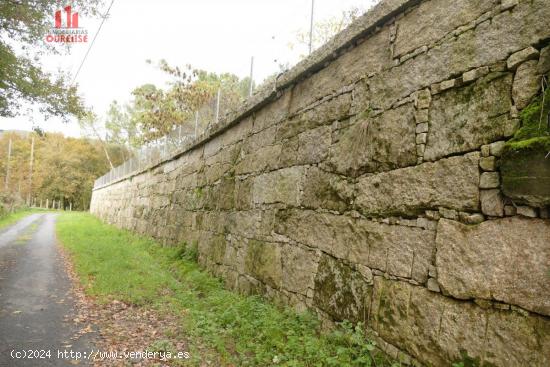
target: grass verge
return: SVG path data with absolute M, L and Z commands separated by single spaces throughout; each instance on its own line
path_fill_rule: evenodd
M 258 297 L 240 295 L 225 289 L 222 283 L 199 268 L 195 261 L 197 251 L 191 247 L 162 247 L 152 240 L 103 224 L 91 215 L 82 213 L 67 213 L 59 217 L 57 227 L 58 238 L 71 256 L 76 272 L 88 295 L 93 296 L 99 304 L 117 300 L 160 312 L 176 313 L 184 326 L 185 337 L 192 341 L 191 354 L 195 356 L 194 365 L 204 365 L 205 360 L 214 361 L 215 365 L 241 366 L 398 366 L 376 352 L 375 344 L 368 341 L 362 327 L 343 322 L 337 329 L 327 333 L 322 332 L 319 322 L 310 314 L 299 314 L 287 309 L 281 309 Z M 200 349 L 200 357 L 192 351 Z
M 36 213 L 42 212 L 45 210 L 37 209 L 23 209 L 6 215 L 1 217 L 0 218 L 0 229 L 4 228 L 10 225 L 15 223 L 25 217 L 31 214 Z

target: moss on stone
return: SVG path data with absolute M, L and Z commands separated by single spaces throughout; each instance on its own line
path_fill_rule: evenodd
M 520 113 L 521 127 L 516 133 L 513 138 L 506 143 L 500 163 L 502 179 L 502 186 L 504 194 L 520 203 L 524 203 L 535 206 L 547 205 L 550 201 L 550 188 L 548 184 L 550 177 L 550 161 L 545 158 L 550 150 L 550 133 L 547 120 L 550 109 L 550 89 L 547 89 L 543 98 L 542 94 L 538 97 Z
M 467 350 L 461 349 L 459 350 L 461 358 L 459 362 L 458 363 L 454 363 L 453 366 L 472 367 L 477 367 L 481 366 L 481 363 L 479 357 L 472 358 L 468 353 Z
M 280 249 L 277 244 L 256 240 L 249 240 L 247 250 L 245 257 L 245 270 L 259 280 L 276 289 L 280 286 L 282 274 Z
M 208 245 L 210 254 L 208 254 L 211 260 L 218 264 L 222 264 L 225 256 L 226 248 L 226 241 L 224 237 L 220 235 L 218 235 L 211 238 L 210 242 Z
M 202 198 L 204 194 L 203 189 L 202 187 L 197 187 L 199 188 L 195 188 L 194 192 L 195 194 L 198 198 Z
M 550 132 L 547 123 L 548 114 L 550 111 L 550 89 L 547 89 L 544 95 L 538 96 L 534 101 L 521 111 L 520 115 L 521 123 L 521 128 L 515 134 L 513 138 L 506 143 L 502 159 L 505 165 L 507 161 L 515 158 L 519 152 L 525 151 L 529 151 L 534 154 L 540 153 L 545 155 L 550 149 Z M 514 172 L 508 172 L 508 174 L 514 176 Z
M 547 136 L 538 136 L 540 137 L 535 137 L 523 140 L 513 141 L 509 141 L 506 146 L 506 150 L 508 154 L 519 151 L 528 150 L 535 152 L 546 152 L 550 151 L 550 136 L 546 137 Z
M 338 321 L 347 320 L 354 322 L 361 321 L 365 321 L 367 313 L 369 293 L 370 288 L 358 272 L 340 261 L 327 255 L 323 255 L 320 260 L 315 280 L 314 304 Z
M 362 112 L 357 116 L 357 120 L 363 120 L 368 119 L 371 115 L 373 111 L 372 108 L 369 107 L 368 109 Z
M 521 123 L 521 127 L 507 144 L 508 148 L 521 149 L 525 147 L 529 147 L 529 143 L 517 144 L 526 141 L 534 142 L 533 138 L 550 139 L 550 132 L 547 125 L 547 117 L 550 110 L 550 88 L 545 91 L 544 98 L 541 93 L 533 102 L 521 111 L 520 115 Z M 543 99 L 544 99 L 544 106 L 543 105 Z

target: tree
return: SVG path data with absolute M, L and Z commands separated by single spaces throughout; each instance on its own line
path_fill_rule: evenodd
M 139 86 L 132 91 L 133 98 L 129 104 L 123 107 L 114 100 L 107 113 L 105 125 L 110 139 L 114 142 L 126 144 L 133 147 L 159 138 L 171 132 L 176 126 L 192 121 L 194 114 L 206 104 L 212 103 L 219 88 L 222 98 L 220 104 L 225 111 L 237 108 L 248 94 L 249 78 L 241 79 L 234 74 L 226 73 L 219 74 L 193 68 L 188 65 L 184 67 L 171 67 L 166 61 L 160 60 L 158 67 L 172 78 L 167 87 L 163 88 L 150 84 Z M 201 117 L 203 121 L 213 119 L 213 107 L 209 110 L 203 110 Z M 193 126 L 189 125 L 187 131 L 193 131 Z
M 106 116 L 105 128 L 108 134 L 108 140 L 113 143 L 121 145 L 125 145 L 129 148 L 138 148 L 143 143 L 142 138 L 142 134 L 136 119 L 132 119 L 132 111 L 129 105 L 122 106 L 117 101 L 113 101 L 109 107 Z
M 36 191 L 39 197 L 59 200 L 65 205 L 72 203 L 75 208 L 84 209 L 88 207 L 94 180 L 103 172 L 108 170 L 100 150 L 92 141 L 72 138 L 66 138 L 57 134 L 50 134 L 37 152 Z
M 46 117 L 57 116 L 67 120 L 67 115 L 81 116 L 86 111 L 83 102 L 77 94 L 77 87 L 70 85 L 68 75 L 61 73 L 54 75 L 44 71 L 38 61 L 39 57 L 46 53 L 60 53 L 68 50 L 68 46 L 48 44 L 44 40 L 47 30 L 52 27 L 54 13 L 60 5 L 59 1 L 53 0 L 3 0 L 0 4 L 0 116 L 7 117 L 12 117 L 21 113 L 22 101 L 39 105 L 39 109 Z M 76 0 L 71 3 L 82 14 L 93 15 L 97 14 L 97 9 L 104 2 L 100 0 Z
M 131 103 L 131 120 L 143 133 L 143 140 L 148 141 L 156 139 L 166 134 L 179 122 L 185 121 L 189 115 L 186 107 L 178 103 L 178 99 L 175 98 L 166 91 L 152 84 L 146 84 L 136 88 L 132 92 L 133 99 Z M 106 123 L 111 125 L 110 120 Z
M 21 197 L 26 198 L 31 191 L 32 196 L 45 204 L 46 199 L 60 201 L 67 207 L 71 202 L 74 209 L 88 209 L 94 180 L 105 173 L 111 168 L 105 156 L 105 148 L 114 165 L 118 165 L 123 162 L 127 153 L 123 147 L 112 144 L 105 145 L 94 139 L 87 139 L 67 138 L 60 134 L 54 134 L 46 133 L 42 136 L 32 133 L 23 134 L 10 132 L 0 135 L 0 157 L 6 157 L 2 153 L 7 151 L 8 141 L 12 139 L 12 157 L 10 161 L 10 178 L 7 193 L 3 185 L 0 189 L 0 200 L 2 196 L 13 198 Z M 34 167 L 32 183 L 32 191 L 29 185 L 29 165 L 31 142 L 33 136 L 35 141 Z M 0 159 L 0 177 L 3 183 L 5 177 L 7 159 Z

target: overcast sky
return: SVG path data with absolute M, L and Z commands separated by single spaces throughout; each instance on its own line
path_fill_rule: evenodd
M 102 116 L 113 99 L 124 103 L 129 100 L 131 90 L 144 83 L 164 84 L 166 78 L 154 66 L 146 63 L 146 58 L 155 61 L 163 58 L 173 65 L 191 64 L 195 67 L 216 72 L 230 72 L 242 77 L 248 76 L 250 69 L 250 57 L 254 56 L 254 79 L 259 83 L 268 75 L 278 70 L 277 62 L 294 64 L 299 56 L 308 52 L 303 48 L 289 49 L 288 44 L 296 39 L 296 30 L 308 28 L 312 0 L 115 0 L 109 15 L 76 81 L 80 92 L 96 113 Z M 45 121 L 39 113 L 10 119 L 0 118 L 0 129 L 15 129 L 30 130 L 34 122 L 48 131 L 59 131 L 71 136 L 80 136 L 76 122 L 65 124 L 53 119 Z M 45 57 L 42 62 L 45 69 L 51 71 L 62 69 L 74 75 L 88 47 L 88 43 L 75 45 L 69 55 Z M 355 6 L 366 8 L 371 6 L 374 0 L 315 0 L 315 19 L 324 19 Z M 88 29 L 90 43 L 101 21 L 80 16 L 79 25 Z M 106 0 L 105 10 L 111 1 Z

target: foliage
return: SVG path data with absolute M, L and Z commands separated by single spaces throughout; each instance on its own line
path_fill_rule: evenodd
M 193 262 L 197 262 L 199 253 L 198 252 L 198 247 L 197 243 L 188 244 L 184 243 L 179 247 L 178 251 L 177 251 L 174 259 L 176 260 L 180 260 L 181 259 Z
M 221 92 L 221 108 L 225 111 L 236 108 L 248 94 L 249 78 L 240 79 L 235 75 L 228 73 L 217 74 L 194 68 L 189 65 L 182 67 L 172 66 L 162 59 L 157 66 L 171 78 L 166 88 L 150 84 L 139 86 L 132 91 L 132 101 L 126 105 L 122 105 L 114 100 L 107 113 L 105 126 L 112 141 L 134 147 L 159 138 L 169 133 L 178 125 L 188 123 L 193 120 L 195 112 L 209 102 L 212 108 L 208 111 L 202 111 L 201 120 L 212 119 L 214 107 L 213 101 L 219 88 Z M 183 133 L 189 133 L 194 130 L 194 124 L 189 124 Z
M 23 134 L 13 133 L 5 133 L 0 136 L 0 150 L 2 158 L 0 162 L 0 175 L 3 184 L 5 179 L 7 166 L 7 151 L 10 138 L 12 142 L 12 154 L 10 162 L 10 178 L 7 191 L 13 195 L 18 195 L 26 199 L 30 191 L 39 204 L 42 199 L 44 206 L 46 201 L 59 200 L 66 206 L 72 203 L 73 209 L 84 209 L 88 208 L 94 180 L 110 169 L 106 160 L 101 146 L 97 140 L 70 138 L 66 138 L 59 134 L 45 134 L 41 136 L 34 133 Z M 108 149 L 116 164 L 122 163 L 124 149 L 111 144 Z M 34 136 L 34 155 L 32 181 L 32 191 L 29 186 L 31 140 Z
M 104 128 L 96 114 L 92 112 L 87 112 L 83 117 L 79 119 L 79 124 L 81 129 L 81 133 L 85 136 L 96 141 L 101 148 L 108 163 L 110 168 L 113 169 L 118 163 L 114 162 L 115 157 L 111 158 L 110 150 L 114 147 L 122 148 L 118 152 L 124 162 L 129 159 L 131 154 L 126 143 L 121 144 L 117 141 L 107 140 L 108 136 L 102 137 Z
M 112 143 L 120 145 L 126 145 L 133 148 L 138 148 L 143 143 L 142 138 L 142 134 L 137 119 L 130 117 L 133 111 L 129 105 L 122 106 L 115 100 L 110 105 L 106 115 L 105 128 L 108 134 L 107 138 Z
M 16 211 L 24 207 L 25 204 L 24 201 L 18 193 L 14 193 L 4 192 L 0 191 L 0 217 Z M 4 186 L 4 181 L 0 183 L 0 184 Z
M 132 147 L 136 147 L 159 138 L 169 133 L 178 125 L 182 124 L 186 126 L 184 133 L 190 133 L 195 130 L 191 123 L 196 111 L 200 110 L 201 121 L 214 121 L 214 99 L 218 90 L 221 89 L 221 110 L 226 112 L 237 109 L 249 94 L 250 78 L 241 79 L 232 73 L 224 73 L 218 74 L 194 68 L 189 64 L 182 67 L 169 65 L 166 60 L 160 60 L 158 67 L 171 78 L 166 88 L 150 84 L 141 85 L 132 91 L 132 100 L 129 104 L 123 105 L 114 100 L 107 112 L 105 126 L 110 138 L 114 142 Z M 313 41 L 315 45 L 323 44 L 361 15 L 365 10 L 358 7 L 353 7 L 340 15 L 324 20 L 315 22 Z M 279 72 L 272 74 L 265 79 L 261 87 L 269 88 L 274 84 L 278 75 L 284 70 L 288 69 L 288 65 L 279 63 Z M 297 45 L 307 45 L 309 41 L 309 31 L 302 30 L 297 33 L 297 44 L 290 44 L 291 49 Z M 208 103 L 210 108 L 204 108 Z
M 460 360 L 454 363 L 452 363 L 452 367 L 477 367 L 481 366 L 481 363 L 479 357 L 473 358 L 469 356 L 467 351 L 463 349 L 459 350 L 461 356 Z
M 518 141 L 536 137 L 550 136 L 550 130 L 547 119 L 550 112 L 550 88 L 545 90 L 544 99 L 544 105 L 543 103 L 543 95 L 538 96 L 535 100 L 521 111 L 520 115 L 522 126 L 516 133 L 514 136 L 513 141 Z
M 226 73 L 217 74 L 194 68 L 190 64 L 181 67 L 169 65 L 166 60 L 160 60 L 157 66 L 170 78 L 166 88 L 151 84 L 140 85 L 131 92 L 133 98 L 129 104 L 123 105 L 114 100 L 107 113 L 105 125 L 110 138 L 114 142 L 132 147 L 137 147 L 142 144 L 155 140 L 170 133 L 177 125 L 184 124 L 184 134 L 190 134 L 195 131 L 192 123 L 195 112 L 200 110 L 200 121 L 214 121 L 214 99 L 218 90 L 221 90 L 221 110 L 226 112 L 237 109 L 249 94 L 250 78 L 241 79 L 234 74 Z M 338 16 L 315 22 L 313 42 L 317 45 L 323 44 L 343 29 L 364 12 L 362 8 L 354 7 Z M 288 68 L 288 65 L 279 64 L 279 73 L 272 74 L 262 83 L 262 87 L 271 87 L 274 83 L 278 74 Z M 298 31 L 297 36 L 297 44 L 307 44 L 309 40 L 309 31 Z
M 533 102 L 523 109 L 520 114 L 521 124 L 521 128 L 517 131 L 512 139 L 507 143 L 506 147 L 507 151 L 530 149 L 538 150 L 547 152 L 550 151 L 550 126 L 548 126 L 548 122 L 550 111 L 550 88 L 547 88 L 544 94 L 539 96 L 533 100 Z
M 391 366 L 390 362 L 377 352 L 374 343 L 368 340 L 363 326 L 344 322 L 331 332 L 323 332 L 319 320 L 309 313 L 298 314 L 291 310 L 278 308 L 259 297 L 240 295 L 225 289 L 220 281 L 201 270 L 195 262 L 186 259 L 193 247 L 162 247 L 153 241 L 102 223 L 88 214 L 64 214 L 58 221 L 57 231 L 59 239 L 72 255 L 76 270 L 88 294 L 95 296 L 99 302 L 107 302 L 113 299 L 179 315 L 188 334 L 193 343 L 190 347 L 200 349 L 201 360 L 215 360 L 214 365 L 227 366 L 265 366 L 269 365 L 296 366 Z M 163 340 L 162 345 L 155 346 L 161 349 L 171 345 L 169 340 Z M 198 366 L 202 361 L 195 361 Z
M 9 117 L 21 114 L 22 100 L 37 104 L 45 116 L 56 116 L 66 119 L 67 114 L 81 116 L 85 110 L 82 99 L 77 95 L 77 89 L 69 83 L 68 75 L 61 73 L 53 75 L 42 70 L 41 66 L 37 60 L 43 53 L 59 53 L 68 50 L 67 46 L 56 46 L 52 44 L 47 44 L 44 40 L 47 30 L 52 27 L 54 12 L 61 6 L 58 0 L 31 0 L 27 1 L 5 0 L 0 3 L 0 116 Z M 98 7 L 102 4 L 102 0 L 77 0 L 72 2 L 73 6 L 82 14 L 95 15 Z

